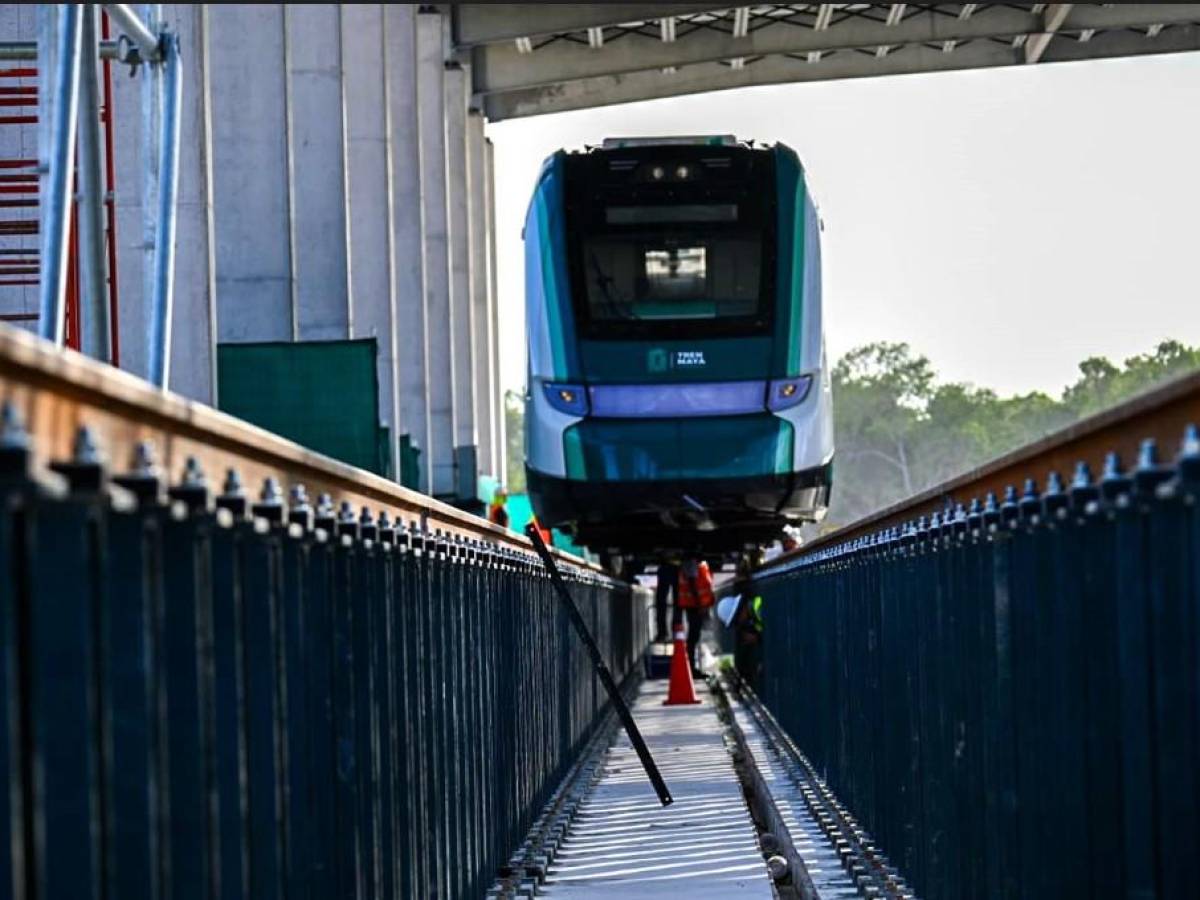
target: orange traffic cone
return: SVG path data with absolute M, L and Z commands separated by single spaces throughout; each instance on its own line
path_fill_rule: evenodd
M 686 633 L 682 625 L 675 627 L 673 651 L 671 665 L 668 696 L 663 705 L 697 704 L 701 702 L 696 696 L 686 640 Z

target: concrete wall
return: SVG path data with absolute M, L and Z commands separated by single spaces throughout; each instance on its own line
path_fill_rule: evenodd
M 474 483 L 474 472 L 456 469 L 463 448 L 474 448 L 487 470 L 497 469 L 494 280 L 491 270 L 487 148 L 479 114 L 468 115 L 470 76 L 449 53 L 447 17 L 409 5 L 169 5 L 136 7 L 146 20 L 160 21 L 181 36 L 183 73 L 182 147 L 171 388 L 190 397 L 215 403 L 214 343 L 375 337 L 379 347 L 380 420 L 391 432 L 394 447 L 404 433 L 420 448 L 425 490 L 452 498 Z M 121 366 L 144 375 L 148 364 L 149 271 L 154 255 L 157 157 L 152 152 L 158 127 L 155 81 L 114 68 L 116 192 Z M 34 9 L 4 4 L 0 9 L 0 40 L 32 39 L 36 32 Z M 0 155 L 15 158 L 34 155 L 35 129 L 0 129 Z M 0 315 L 36 311 L 35 289 L 0 290 Z

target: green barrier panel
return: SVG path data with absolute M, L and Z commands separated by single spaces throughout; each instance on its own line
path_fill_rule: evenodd
M 381 475 L 390 476 L 390 438 L 378 419 L 377 345 L 374 339 L 338 341 L 305 342 L 233 343 L 218 344 L 218 408 L 325 455 Z

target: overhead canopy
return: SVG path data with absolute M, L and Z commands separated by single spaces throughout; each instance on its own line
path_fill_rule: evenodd
M 491 120 L 755 85 L 939 71 L 1200 50 L 1200 4 L 769 4 L 734 7 L 700 4 L 461 4 L 452 6 L 456 47 L 470 57 L 475 98 Z

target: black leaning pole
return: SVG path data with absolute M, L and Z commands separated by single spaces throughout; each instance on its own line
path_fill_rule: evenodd
M 545 565 L 558 596 L 565 606 L 575 628 L 591 657 L 596 673 L 614 705 L 627 734 L 662 805 L 669 806 L 673 799 L 619 689 L 614 680 L 582 616 L 570 595 L 553 558 L 535 525 L 531 522 L 526 528 L 526 533 Z

